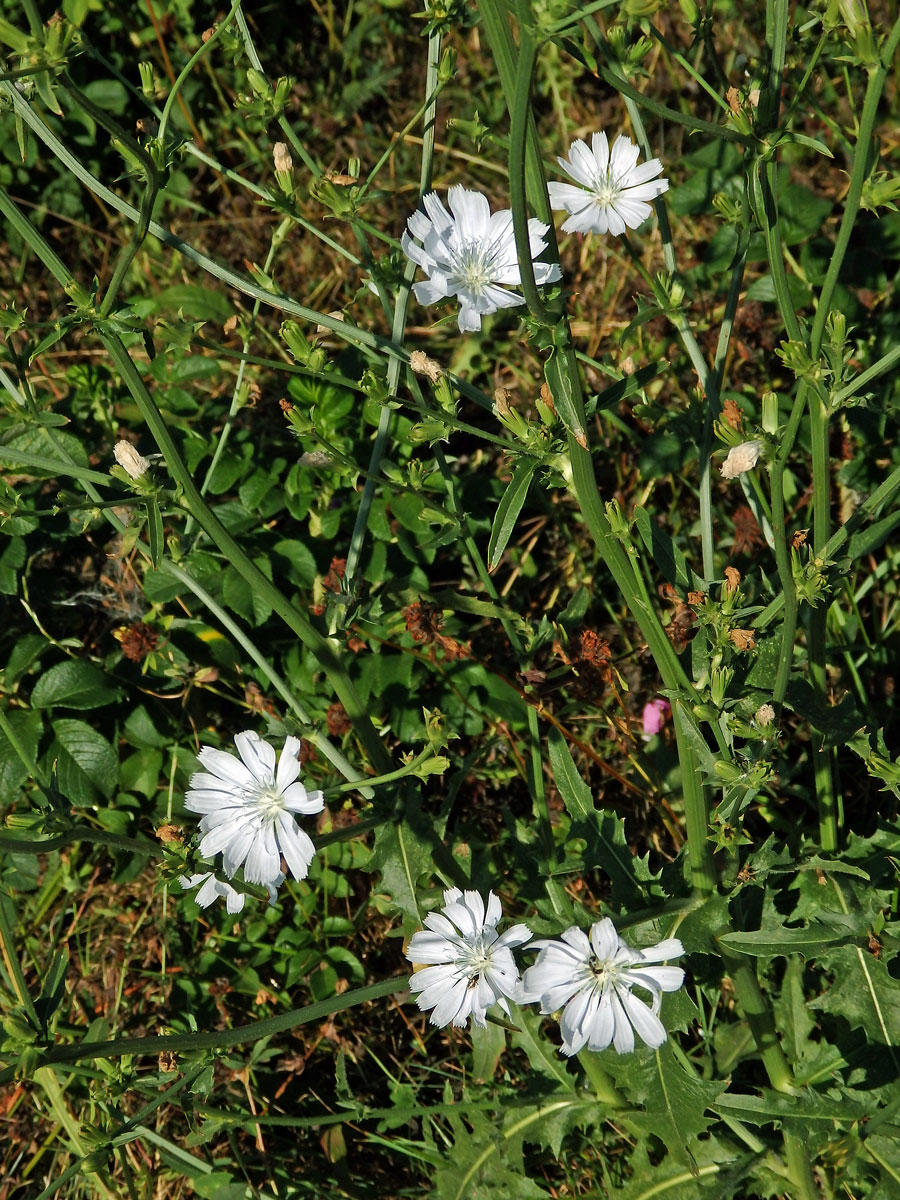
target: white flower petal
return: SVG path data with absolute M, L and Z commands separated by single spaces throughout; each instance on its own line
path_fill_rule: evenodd
M 230 879 L 243 866 L 245 881 L 265 885 L 272 904 L 282 881 L 281 860 L 283 855 L 294 878 L 306 878 L 316 847 L 295 821 L 294 813 L 310 815 L 321 811 L 325 800 L 321 790 L 308 792 L 298 778 L 301 768 L 299 760 L 300 740 L 292 735 L 286 738 L 278 757 L 274 748 L 251 730 L 234 735 L 239 758 L 211 747 L 203 747 L 197 757 L 204 770 L 194 774 L 185 797 L 185 809 L 200 814 L 200 854 L 210 859 L 221 853 L 224 872 Z M 238 911 L 234 897 L 222 890 L 216 893 L 225 897 L 231 911 Z M 218 880 L 220 889 L 229 886 Z
M 557 159 L 561 168 L 577 186 L 569 183 L 549 183 L 551 208 L 569 214 L 562 227 L 564 232 L 594 232 L 620 235 L 628 228 L 638 228 L 652 213 L 649 202 L 668 189 L 668 180 L 656 178 L 664 168 L 656 157 L 638 166 L 640 150 L 625 134 L 619 134 L 610 151 L 605 133 L 592 135 L 591 147 L 579 139 L 571 144 L 568 159 Z
M 449 192 L 449 214 L 435 193 L 430 193 L 421 200 L 425 211 L 410 218 L 401 240 L 403 251 L 429 278 L 414 284 L 413 291 L 419 303 L 430 304 L 447 297 L 454 297 L 459 301 L 458 325 L 461 332 L 480 331 L 483 317 L 503 308 L 516 307 L 524 303 L 522 297 L 505 289 L 521 283 L 511 213 L 507 210 L 491 214 L 487 197 L 456 184 Z M 548 227 L 533 217 L 528 223 L 529 245 L 533 260 L 547 247 L 543 237 Z M 535 279 L 540 284 L 561 278 L 558 265 L 535 262 Z
M 276 757 L 274 749 L 253 731 L 246 731 L 235 735 L 234 741 L 241 758 L 256 780 L 261 783 L 269 781 L 273 777 L 276 763 Z
M 445 890 L 443 911 L 426 914 L 425 929 L 414 932 L 405 952 L 407 959 L 416 964 L 428 964 L 410 978 L 410 992 L 418 993 L 417 1004 L 422 1011 L 432 1010 L 430 1022 L 440 1027 L 466 1024 L 470 1016 L 476 1025 L 483 1026 L 488 1008 L 518 994 L 520 987 L 519 975 L 511 947 L 529 940 L 532 932 L 522 923 L 513 927 L 505 934 L 498 935 L 496 925 L 502 917 L 500 902 L 491 891 L 486 899 L 476 891 Z
M 626 990 L 622 989 L 618 992 L 628 1019 L 639 1037 L 651 1048 L 657 1048 L 666 1042 L 667 1033 L 660 1019 L 643 1003 L 636 997 Z
M 543 1015 L 562 1010 L 560 1022 L 564 1054 L 571 1055 L 587 1045 L 592 1051 L 606 1048 L 611 1040 L 618 1053 L 629 1053 L 635 1045 L 635 1031 L 646 1044 L 657 1047 L 665 1041 L 666 1031 L 657 1015 L 663 991 L 674 991 L 683 984 L 684 972 L 680 967 L 660 966 L 652 964 L 684 953 L 681 941 L 672 937 L 642 951 L 632 948 L 619 936 L 611 919 L 605 918 L 594 923 L 588 935 L 574 926 L 562 933 L 560 941 L 540 939 L 531 944 L 540 951 L 536 963 L 525 972 L 517 994 L 520 1003 L 540 1003 Z M 652 995 L 649 1006 L 630 991 L 638 985 Z

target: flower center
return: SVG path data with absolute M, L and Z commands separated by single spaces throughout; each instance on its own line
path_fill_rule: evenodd
M 597 985 L 604 989 L 617 986 L 623 969 L 612 960 L 600 960 L 593 954 L 587 964 L 588 970 L 593 977 Z
M 599 176 L 594 182 L 593 195 L 599 204 L 605 207 L 613 205 L 620 195 L 621 188 L 617 180 L 608 170 L 604 175 Z
M 474 986 L 483 972 L 490 966 L 490 959 L 489 950 L 485 947 L 483 939 L 479 934 L 467 948 L 466 953 L 460 956 L 457 964 L 470 980 L 470 986 Z
M 253 801 L 260 815 L 264 820 L 271 821 L 284 810 L 284 806 L 282 794 L 273 781 L 266 784 L 260 784 L 257 789 Z
M 475 242 L 464 245 L 458 256 L 459 264 L 459 274 L 466 288 L 477 294 L 482 292 L 492 281 L 493 276 L 492 267 L 492 256 L 489 247 L 485 247 L 482 243 Z

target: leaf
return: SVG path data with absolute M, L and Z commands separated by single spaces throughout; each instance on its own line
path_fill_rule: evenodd
M 36 709 L 58 706 L 79 710 L 94 709 L 119 700 L 122 692 L 110 685 L 106 676 L 100 669 L 88 662 L 70 659 L 51 667 L 36 683 L 32 693 L 32 704 Z
M 162 560 L 164 544 L 162 519 L 158 503 L 155 497 L 149 497 L 146 502 L 149 548 L 152 567 L 157 568 Z
M 797 953 L 812 957 L 828 946 L 853 940 L 853 934 L 845 926 L 837 928 L 829 927 L 824 921 L 814 921 L 804 928 L 793 928 L 785 927 L 726 933 L 717 940 L 728 949 L 755 957 L 772 957 Z
M 488 569 L 494 570 L 506 548 L 528 493 L 532 477 L 539 463 L 533 459 L 524 459 L 517 465 L 497 508 L 490 535 L 488 550 Z
M 638 1133 L 650 1133 L 661 1140 L 674 1158 L 691 1168 L 695 1164 L 690 1144 L 713 1123 L 714 1118 L 705 1114 L 726 1089 L 726 1081 L 705 1081 L 683 1067 L 676 1058 L 670 1042 L 657 1049 L 620 1057 L 612 1051 L 603 1052 L 601 1063 L 613 1076 L 617 1085 L 632 1102 L 643 1106 L 643 1112 L 616 1113 L 616 1119 Z
M 843 946 L 828 951 L 820 961 L 820 966 L 834 973 L 834 982 L 826 993 L 810 1001 L 811 1008 L 832 1014 L 846 1021 L 852 1029 L 864 1029 L 871 1043 L 888 1049 L 896 1068 L 900 1070 L 900 1055 L 894 1050 L 900 1034 L 900 981 L 892 976 L 884 961 L 857 946 Z
M 512 1044 L 526 1055 L 530 1070 L 538 1073 L 541 1077 L 552 1085 L 557 1093 L 566 1092 L 574 1096 L 577 1092 L 576 1079 L 567 1069 L 567 1061 L 559 1052 L 558 1048 L 540 1031 L 544 1018 L 529 1008 L 520 1008 L 515 1017 L 515 1022 L 519 1027 L 519 1031 L 510 1035 Z
M 751 1174 L 760 1156 L 747 1153 L 735 1159 L 733 1149 L 710 1136 L 696 1146 L 696 1161 L 687 1168 L 673 1155 L 666 1156 L 660 1163 L 650 1163 L 646 1142 L 639 1142 L 630 1158 L 631 1178 L 615 1192 L 616 1200 L 732 1200 L 752 1194 L 739 1185 Z
M 587 440 L 581 416 L 576 408 L 574 388 L 566 370 L 566 356 L 561 354 L 559 349 L 555 349 L 545 364 L 545 375 L 557 412 L 566 428 L 580 446 L 587 447 Z
M 381 872 L 381 885 L 390 896 L 397 909 L 419 926 L 423 923 L 417 901 L 416 890 L 419 880 L 430 875 L 433 868 L 432 844 L 434 836 L 429 820 L 422 812 L 417 799 L 406 804 L 403 818 L 397 821 L 388 820 L 376 830 L 370 867 Z
M 500 1058 L 506 1047 L 506 1032 L 503 1027 L 489 1021 L 484 1028 L 473 1025 L 471 1032 L 473 1051 L 473 1077 L 476 1082 L 487 1082 L 494 1078 Z
M 634 513 L 636 526 L 643 542 L 655 565 L 668 582 L 686 592 L 690 590 L 700 590 L 702 586 L 701 581 L 695 576 L 684 555 L 671 538 L 650 516 L 646 509 L 637 506 Z
M 615 897 L 627 910 L 647 903 L 643 884 L 652 879 L 646 862 L 633 855 L 627 847 L 624 830 L 624 821 L 609 812 L 595 809 L 592 794 L 577 770 L 565 739 L 559 731 L 552 728 L 548 739 L 549 757 L 554 778 L 572 821 L 570 836 L 585 839 L 584 865 L 586 870 L 601 868 L 610 878 Z
M 18 570 L 24 565 L 26 556 L 25 542 L 23 538 L 14 537 L 9 539 L 0 558 L 0 593 L 8 595 L 16 595 L 18 588 Z
M 547 1200 L 548 1193 L 526 1177 L 520 1147 L 514 1147 L 501 1137 L 488 1116 L 474 1108 L 467 1111 L 467 1120 L 472 1128 L 468 1130 L 461 1119 L 450 1119 L 455 1142 L 447 1155 L 448 1165 L 434 1173 L 435 1195 L 439 1200 Z M 519 1120 L 535 1119 L 530 1111 L 524 1118 L 518 1113 Z M 459 1109 L 466 1111 L 464 1098 Z
M 4 732 L 0 729 L 0 793 L 4 806 L 8 805 L 15 797 L 19 789 L 30 776 L 29 770 L 9 741 Z M 6 713 L 6 719 L 26 752 L 34 761 L 37 756 L 37 750 L 43 727 L 41 713 L 32 711 L 13 710 Z
M 817 1140 L 833 1127 L 835 1121 L 854 1122 L 869 1115 L 865 1104 L 842 1096 L 826 1095 L 807 1089 L 795 1096 L 765 1089 L 761 1095 L 740 1095 L 728 1093 L 720 1096 L 712 1105 L 714 1110 L 756 1126 L 765 1125 L 777 1120 L 801 1137 Z
M 96 789 L 108 799 L 115 792 L 118 776 L 118 758 L 112 746 L 104 737 L 84 722 L 76 719 L 59 719 L 54 722 L 54 731 L 59 748 L 58 767 L 60 790 L 73 802 L 90 803 L 93 799 L 92 787 Z

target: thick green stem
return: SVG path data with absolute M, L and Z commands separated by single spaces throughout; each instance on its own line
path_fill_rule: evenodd
M 600 502 L 590 451 L 570 431 L 568 445 L 573 477 L 572 488 L 584 520 L 651 652 L 666 688 L 691 699 L 694 691 L 655 612 L 640 593 L 626 552 L 613 534 Z M 507 100 L 510 105 L 516 138 L 510 138 L 511 203 L 515 225 L 527 228 L 527 212 L 519 182 L 524 176 L 526 196 L 541 219 L 551 215 L 540 151 L 530 107 L 530 92 L 522 83 L 523 77 L 530 81 L 529 61 L 526 56 L 524 72 L 519 70 L 519 58 L 512 39 L 505 8 L 499 0 L 481 0 L 479 7 Z M 714 889 L 716 877 L 708 836 L 708 810 L 693 748 L 683 733 L 676 736 L 685 792 L 685 802 L 695 839 L 691 845 L 691 871 L 694 884 L 703 893 Z M 580 376 L 564 312 L 553 314 L 542 305 L 535 314 L 540 321 L 550 318 L 558 322 L 557 353 L 560 357 L 559 372 L 568 382 L 575 419 L 584 429 L 584 413 Z M 527 44 L 530 38 L 526 0 L 518 8 L 520 29 Z M 520 249 L 520 269 L 524 280 L 528 270 Z
M 742 955 L 737 955 L 722 949 L 722 958 L 734 984 L 734 992 L 741 1010 L 746 1019 L 772 1088 L 786 1095 L 796 1095 L 798 1091 L 794 1083 L 793 1076 L 779 1040 L 772 1013 L 761 991 L 755 967 L 751 960 Z M 796 1190 L 796 1200 L 818 1200 L 819 1194 L 813 1177 L 809 1155 L 803 1143 L 794 1135 L 785 1130 L 783 1137 L 788 1172 Z

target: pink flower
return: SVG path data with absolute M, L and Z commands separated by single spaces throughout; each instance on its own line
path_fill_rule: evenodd
M 642 715 L 643 735 L 648 738 L 661 732 L 665 725 L 667 716 L 671 709 L 670 703 L 666 699 L 658 698 L 648 702 L 643 708 Z

